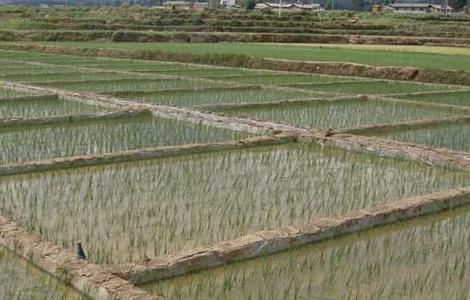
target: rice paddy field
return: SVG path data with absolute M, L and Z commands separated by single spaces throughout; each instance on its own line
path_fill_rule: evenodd
M 248 232 L 305 222 L 316 217 L 340 215 L 350 211 L 397 200 L 422 193 L 448 189 L 465 185 L 470 179 L 470 174 L 426 167 L 417 164 L 352 154 L 336 150 L 305 146 L 286 146 L 273 148 L 219 153 L 114 165 L 13 177 L 1 181 L 0 208 L 29 229 L 41 234 L 44 238 L 73 249 L 75 239 L 87 243 L 90 257 L 95 263 L 122 263 L 130 261 L 140 261 L 146 257 L 153 257 L 233 238 Z M 316 174 L 307 178 L 303 174 Z
M 427 102 L 448 104 L 466 106 L 470 106 L 470 91 L 466 90 L 464 91 L 453 92 L 447 93 L 425 94 L 398 96 L 404 99 L 410 99 L 408 100 Z
M 37 93 L 22 90 L 12 89 L 8 87 L 0 87 L 0 100 L 2 100 L 2 104 L 8 100 L 20 98 L 28 98 L 35 95 Z
M 134 272 L 146 272 L 147 265 L 195 251 L 268 230 L 304 225 L 323 218 L 336 218 L 381 205 L 395 206 L 397 201 L 470 186 L 470 174 L 466 160 L 470 157 L 468 87 L 463 86 L 238 68 L 168 62 L 0 50 L 0 215 L 10 219 L 28 232 L 71 253 L 75 253 L 77 242 L 81 241 L 89 264 L 108 270 L 125 266 Z M 465 299 L 469 296 L 468 242 L 469 208 L 465 207 L 330 239 L 274 255 L 257 257 L 248 262 L 241 262 L 139 285 L 140 291 L 170 299 L 403 299 Z M 82 295 L 0 246 L 0 299 L 85 299 Z M 374 152 L 380 140 L 386 139 L 392 152 L 400 154 L 398 142 L 412 143 L 413 155 L 388 155 L 386 151 Z M 346 134 L 350 139 L 368 137 L 364 153 L 340 147 Z M 100 163 L 93 160 L 96 155 L 121 153 L 127 150 L 138 150 L 125 162 L 112 158 Z M 75 164 L 59 164 L 75 156 L 84 156 Z M 461 165 L 433 163 L 447 157 Z M 146 154 L 161 151 L 150 160 Z M 48 163 L 47 171 L 35 166 Z M 402 52 L 404 58 L 418 53 Z M 421 53 L 430 56 L 443 54 Z
M 291 105 L 279 105 L 266 108 L 253 108 L 233 109 L 225 111 L 228 115 L 243 117 L 247 117 L 298 126 L 306 128 L 325 128 L 342 129 L 391 123 L 448 116 L 450 116 L 457 113 L 451 110 L 419 106 L 412 104 L 392 102 L 355 100 L 331 101 L 316 101 L 312 103 Z
M 58 300 L 69 299 L 80 300 L 90 299 L 72 288 L 68 287 L 57 279 L 35 267 L 4 247 L 0 247 L 0 299 L 19 299 Z
M 426 126 L 423 126 L 411 129 L 393 130 L 377 131 L 376 135 L 390 139 L 411 143 L 422 144 L 434 147 L 442 147 L 459 151 L 470 151 L 470 122 L 465 121 L 446 124 Z
M 310 298 L 329 299 L 375 299 L 380 298 L 399 299 L 466 299 L 470 292 L 468 283 L 470 279 L 468 229 L 470 222 L 470 213 L 469 208 L 426 218 L 419 220 L 372 230 L 362 233 L 321 243 L 289 252 L 248 262 L 234 264 L 226 267 L 202 272 L 145 286 L 144 288 L 156 294 L 165 296 L 171 299 L 185 299 L 189 297 L 195 299 L 306 299 Z
M 80 103 L 60 100 L 56 97 L 52 96 L 48 97 L 47 96 L 40 99 L 30 98 L 26 98 L 9 101 L 0 101 L 0 119 L 9 118 L 23 118 L 42 117 L 93 113 L 107 111 L 99 106 L 87 105 Z
M 434 86 L 429 86 L 421 84 L 417 84 L 406 82 L 380 81 L 374 81 L 370 82 L 353 82 L 335 83 L 313 84 L 291 84 L 288 86 L 306 89 L 314 91 L 349 94 L 383 94 L 406 93 L 410 93 L 445 89 L 444 87 Z
M 237 139 L 247 135 L 238 132 L 209 128 L 204 125 L 196 125 L 144 116 L 138 117 L 132 117 L 80 122 L 73 122 L 62 124 L 53 124 L 18 126 L 9 126 L 0 128 L 0 147 L 2 154 L 1 163 L 22 162 L 48 159 L 52 158 L 109 153 L 119 151 L 137 149 L 154 146 L 198 143 Z M 175 132 L 178 134 L 169 134 Z

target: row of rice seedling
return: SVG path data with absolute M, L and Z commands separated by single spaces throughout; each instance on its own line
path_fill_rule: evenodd
M 251 103 L 290 99 L 305 99 L 314 97 L 312 93 L 300 91 L 276 90 L 267 89 L 259 87 L 250 87 L 246 88 L 238 87 L 233 89 L 223 88 L 219 90 L 193 90 L 169 92 L 156 91 L 152 93 L 142 95 L 138 95 L 130 93 L 124 97 L 128 98 L 135 101 L 153 104 L 159 104 L 175 106 L 193 106 L 210 104 L 233 103 Z
M 284 84 L 307 83 L 332 82 L 338 81 L 353 80 L 361 81 L 366 79 L 362 79 L 354 77 L 347 77 L 335 76 L 321 75 L 299 74 L 290 74 L 277 73 L 273 74 L 254 75 L 232 76 L 221 76 L 219 77 L 213 76 L 209 78 L 216 80 L 220 80 L 233 81 L 239 83 L 266 84 Z
M 145 61 L 128 60 L 116 59 L 114 60 L 103 61 L 101 60 L 90 60 L 84 64 L 80 64 L 80 66 L 87 67 L 114 70 L 124 71 L 131 72 L 154 73 L 169 71 L 185 70 L 190 69 L 206 69 L 202 66 L 197 66 L 181 64 L 165 63 L 161 62 Z
M 408 104 L 393 102 L 358 100 L 345 100 L 336 102 L 320 101 L 316 101 L 307 104 L 283 105 L 274 106 L 267 108 L 250 108 L 227 110 L 226 114 L 234 116 L 248 117 L 277 122 L 308 128 L 351 128 L 388 123 L 394 123 L 404 121 L 424 119 L 454 115 L 464 113 L 458 111 Z
M 331 216 L 407 197 L 460 186 L 468 184 L 469 173 L 436 168 L 413 162 L 350 153 L 327 147 L 308 145 L 287 145 L 281 146 L 176 157 L 135 162 L 4 177 L 0 177 L 0 211 L 48 240 L 73 250 L 77 240 L 83 241 L 90 260 L 96 263 L 119 263 L 144 260 L 148 257 L 152 257 L 236 237 L 257 230 L 306 222 L 320 216 Z
M 81 80 L 65 80 L 47 81 L 43 81 L 35 82 L 35 85 L 51 86 L 60 87 L 67 86 L 65 87 L 76 85 L 80 86 L 89 85 L 91 86 L 96 85 L 104 85 L 109 84 L 114 85 L 118 85 L 122 83 L 126 84 L 129 83 L 135 84 L 146 83 L 151 83 L 157 81 L 169 81 L 172 79 L 166 79 L 144 78 L 146 77 L 140 78 L 135 78 L 135 76 L 130 78 L 126 78 L 126 76 L 122 76 L 122 78 L 118 76 L 117 78 L 104 79 L 100 78 L 93 78 Z
M 41 69 L 19 70 L 6 71 L 0 70 L 0 80 L 9 81 L 7 80 L 16 81 L 21 81 L 22 76 L 28 77 L 29 76 L 39 76 L 56 75 L 61 74 L 64 78 L 69 75 L 77 73 L 78 71 L 74 69 L 60 68 L 45 68 Z
M 198 66 L 189 66 L 185 69 L 159 71 L 155 73 L 182 76 L 207 77 L 211 78 L 213 77 L 217 78 L 219 76 L 241 76 L 239 77 L 248 76 L 267 76 L 264 74 L 270 74 L 274 72 L 265 72 L 258 70 L 241 69 L 229 68 L 202 68 Z
M 69 55 L 63 55 L 47 54 L 35 52 L 23 52 L 0 50 L 0 59 L 1 59 L 19 62 L 38 62 L 51 64 L 66 65 L 71 67 L 78 66 L 84 64 L 88 64 L 92 61 L 102 62 L 104 63 L 113 61 L 113 59 L 94 57 L 79 56 Z
M 85 72 L 87 70 L 79 70 L 76 68 L 66 66 L 44 65 L 28 65 L 24 66 L 16 63 L 14 64 L 9 64 L 8 68 L 0 70 L 0 80 L 14 80 L 14 78 L 21 76 L 32 76 L 49 75 L 61 74 L 65 77 L 72 74 Z M 91 70 L 87 72 L 89 73 L 95 72 Z
M 200 125 L 154 118 L 149 116 L 141 117 L 127 117 L 96 121 L 77 122 L 28 126 L 15 126 L 0 128 L 0 163 L 40 160 L 51 158 L 106 153 L 124 150 L 143 148 L 150 146 L 184 144 L 191 143 L 214 142 L 225 140 L 235 140 L 248 135 L 237 132 Z
M 415 101 L 419 101 L 435 103 L 440 103 L 458 105 L 466 106 L 470 106 L 470 91 L 466 90 L 468 91 L 463 91 L 444 93 L 433 94 L 411 95 L 402 95 L 398 96 L 398 98 L 411 100 Z
M 48 274 L 40 270 L 10 251 L 0 246 L 0 299 L 26 299 L 49 300 L 59 300 L 66 299 L 75 300 L 88 298 L 72 288 L 68 287 L 62 282 Z
M 371 132 L 370 134 L 404 142 L 428 145 L 434 147 L 442 147 L 454 150 L 470 152 L 470 122 L 466 121 L 458 122 L 446 124 L 441 124 L 403 129 L 395 130 L 387 130 L 375 132 Z M 360 134 L 368 134 L 366 132 Z
M 470 265 L 468 229 L 470 225 L 470 211 L 468 207 L 454 212 L 442 214 L 376 229 L 313 245 L 277 255 L 234 264 L 221 268 L 196 273 L 148 285 L 143 288 L 156 294 L 165 296 L 169 299 L 354 299 L 467 299 L 470 292 Z
M 9 75 L 3 76 L 4 80 L 27 82 L 38 85 L 42 83 L 66 81 L 69 82 L 78 81 L 76 82 L 91 81 L 105 80 L 120 79 L 133 79 L 146 78 L 142 75 L 136 74 L 121 74 L 110 71 L 98 72 L 90 72 L 83 70 L 77 70 L 72 73 L 68 74 L 60 73 L 51 73 L 27 74 L 21 74 Z
M 5 103 L 10 100 L 8 99 L 12 99 L 20 97 L 31 96 L 37 95 L 38 94 L 32 91 L 15 89 L 6 87 L 2 87 L 0 84 L 0 104 Z
M 391 81 L 380 81 L 378 81 L 338 83 L 326 84 L 314 84 L 310 85 L 306 84 L 291 84 L 290 87 L 304 88 L 309 90 L 334 93 L 355 94 L 384 94 L 405 93 L 429 91 L 436 91 L 450 89 L 447 86 L 429 85 L 407 82 Z
M 66 58 L 61 58 L 64 60 L 63 65 L 59 64 L 48 64 L 43 61 L 39 60 L 24 61 L 18 58 L 22 58 L 23 57 L 21 56 L 13 59 L 5 60 L 1 60 L 3 65 L 2 69 L 2 73 L 17 72 L 23 72 L 28 73 L 28 71 L 42 71 L 51 72 L 51 70 L 58 71 L 69 70 L 67 71 L 73 70 L 77 70 L 77 67 L 72 65 L 67 64 Z
M 77 60 L 73 65 L 75 67 L 83 67 L 97 69 L 101 69 L 104 71 L 121 71 L 151 74 L 155 74 L 179 76 L 206 77 L 226 75 L 235 75 L 240 76 L 244 74 L 249 74 L 249 75 L 266 73 L 270 74 L 274 72 L 265 72 L 245 69 L 225 68 L 215 68 L 192 65 L 176 64 L 171 64 L 148 62 L 144 62 L 121 60 L 108 60 L 88 59 L 81 61 Z M 45 60 L 47 61 L 41 60 L 41 62 L 60 64 L 65 64 L 69 65 L 68 60 L 61 59 Z
M 126 80 L 122 79 L 110 80 L 101 80 L 81 82 L 80 81 L 72 82 L 67 81 L 63 83 L 58 82 L 54 82 L 48 85 L 53 87 L 75 91 L 102 93 L 110 92 L 129 91 L 145 91 L 173 89 L 194 89 L 201 86 L 201 82 L 192 80 L 162 79 L 146 78 L 148 79 L 132 79 Z M 222 84 L 212 83 L 203 83 L 205 87 L 210 87 L 223 86 Z
M 117 59 L 97 57 L 88 57 L 68 55 L 58 55 L 28 52 L 3 51 L 3 49 L 0 53 L 0 59 L 10 59 L 18 61 L 40 62 L 44 63 L 53 64 L 73 66 L 94 67 L 106 69 L 115 69 L 129 71 L 141 70 L 154 71 L 177 70 L 181 69 L 196 68 L 195 65 L 189 65 L 173 63 L 152 61 L 144 61 L 124 59 Z M 196 66 L 201 68 L 212 68 L 210 67 Z
M 0 101 L 0 119 L 7 118 L 20 118 L 43 117 L 63 115 L 90 113 L 102 112 L 106 110 L 101 107 L 63 100 L 59 100 L 56 96 L 51 98 L 42 100 L 33 100 L 17 101 L 13 100 L 9 101 Z

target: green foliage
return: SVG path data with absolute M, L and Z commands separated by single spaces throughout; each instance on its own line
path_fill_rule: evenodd
M 467 4 L 468 0 L 450 0 L 448 4 L 456 10 L 462 10 Z
M 357 11 L 361 11 L 364 10 L 365 6 L 365 1 L 363 0 L 352 0 L 352 6 L 353 10 Z
M 470 15 L 470 4 L 468 4 L 464 6 L 463 11 L 465 14 Z
M 245 3 L 245 8 L 248 10 L 253 10 L 255 7 L 257 3 L 256 0 L 246 0 Z

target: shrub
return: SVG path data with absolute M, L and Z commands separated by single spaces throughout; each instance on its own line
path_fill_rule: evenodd
M 256 1 L 254 0 L 246 0 L 245 4 L 245 8 L 248 10 L 252 10 L 254 9 L 256 5 Z

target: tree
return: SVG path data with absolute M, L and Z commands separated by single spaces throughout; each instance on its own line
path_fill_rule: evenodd
M 357 11 L 361 11 L 363 10 L 365 5 L 365 1 L 363 0 L 352 0 L 352 6 L 353 10 Z
M 468 15 L 470 15 L 470 4 L 468 4 L 463 8 L 463 12 Z
M 246 0 L 245 3 L 245 8 L 248 10 L 253 10 L 256 6 L 257 2 L 256 4 L 256 0 Z
M 455 10 L 460 10 L 466 6 L 467 4 L 467 0 L 449 0 L 449 5 Z

